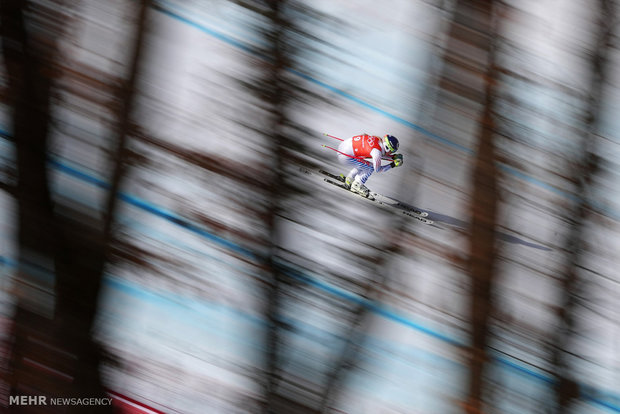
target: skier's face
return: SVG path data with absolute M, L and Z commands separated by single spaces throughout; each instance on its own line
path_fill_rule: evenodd
M 394 152 L 393 148 L 390 143 L 388 139 L 388 135 L 384 136 L 382 141 L 385 153 L 387 154 L 385 155 L 390 155 Z

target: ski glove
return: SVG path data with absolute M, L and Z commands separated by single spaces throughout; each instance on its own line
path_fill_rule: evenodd
M 403 163 L 403 158 L 402 154 L 394 154 L 392 163 L 390 164 L 392 168 L 395 168 L 401 166 Z

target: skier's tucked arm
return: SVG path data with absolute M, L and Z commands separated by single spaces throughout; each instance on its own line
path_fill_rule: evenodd
M 382 172 L 387 170 L 390 169 L 389 165 L 383 166 L 381 165 L 382 155 L 381 151 L 380 150 L 375 148 L 370 153 L 370 154 L 372 158 L 372 164 L 374 168 L 374 172 Z
M 372 158 L 372 162 L 375 172 L 384 172 L 391 169 L 402 165 L 403 159 L 402 154 L 394 154 L 394 160 L 389 164 L 382 166 L 381 163 L 381 151 L 374 149 L 371 153 Z

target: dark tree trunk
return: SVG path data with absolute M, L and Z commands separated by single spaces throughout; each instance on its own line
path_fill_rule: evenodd
M 576 330 L 575 317 L 577 310 L 577 297 L 587 297 L 587 283 L 580 269 L 584 250 L 584 232 L 591 207 L 589 194 L 592 184 L 592 179 L 598 170 L 597 141 L 596 133 L 599 128 L 600 110 L 608 68 L 608 56 L 610 52 L 615 20 L 615 12 L 612 0 L 599 0 L 598 30 L 594 52 L 591 59 L 592 69 L 592 78 L 588 105 L 585 117 L 585 129 L 579 152 L 580 157 L 576 167 L 571 167 L 574 174 L 571 181 L 575 183 L 575 192 L 578 201 L 567 214 L 572 227 L 567 237 L 565 251 L 567 260 L 566 269 L 562 283 L 562 294 L 558 328 L 552 336 L 550 341 L 552 345 L 551 359 L 555 368 L 556 382 L 555 386 L 556 398 L 552 411 L 559 414 L 569 412 L 573 400 L 580 397 L 581 390 L 571 371 L 567 356 L 570 351 L 570 342 Z
M 16 147 L 18 177 L 15 192 L 18 203 L 18 226 L 19 266 L 16 281 L 17 303 L 13 326 L 13 338 L 9 369 L 10 395 L 29 395 L 54 397 L 106 397 L 99 373 L 102 353 L 92 336 L 100 287 L 109 246 L 116 195 L 123 175 L 120 167 L 114 174 L 106 223 L 91 219 L 75 205 L 60 203 L 52 205 L 47 162 L 52 90 L 58 69 L 57 42 L 64 30 L 62 17 L 53 9 L 37 10 L 37 24 L 30 24 L 26 16 L 32 16 L 34 12 L 25 13 L 29 3 L 25 0 L 7 0 L 1 6 L 3 52 L 9 78 L 9 100 L 13 110 L 13 137 Z M 131 75 L 120 100 L 119 117 L 119 154 L 122 150 L 129 123 L 128 115 L 131 106 L 144 24 L 144 15 L 148 2 L 144 1 L 139 27 Z M 65 407 L 67 412 L 110 412 L 110 405 Z M 23 407 L 19 410 L 44 411 L 52 406 Z
M 284 132 L 286 123 L 287 87 L 286 77 L 287 59 L 284 37 L 287 23 L 284 17 L 285 0 L 268 0 L 266 14 L 269 20 L 267 32 L 265 36 L 269 46 L 267 51 L 270 62 L 265 77 L 263 95 L 271 111 L 271 128 L 273 139 L 271 152 L 273 159 L 272 179 L 269 185 L 269 205 L 266 222 L 270 245 L 267 261 L 267 268 L 271 276 L 271 280 L 267 289 L 267 304 L 266 315 L 268 320 L 265 390 L 265 404 L 263 410 L 264 414 L 288 412 L 291 408 L 284 397 L 278 395 L 278 387 L 280 379 L 281 359 L 280 361 L 283 323 L 281 321 L 281 306 L 284 277 L 280 268 L 275 260 L 279 246 L 279 239 L 276 226 L 285 189 L 284 174 L 284 152 L 288 139 Z M 297 410 L 312 410 L 299 406 Z
M 472 193 L 469 207 L 470 211 L 469 256 L 468 274 L 470 281 L 470 294 L 469 317 L 471 325 L 471 344 L 469 361 L 468 396 L 463 409 L 469 414 L 482 414 L 485 390 L 484 379 L 487 356 L 490 317 L 492 313 L 492 292 L 496 272 L 497 248 L 496 232 L 499 198 L 497 159 L 495 145 L 495 123 L 494 114 L 497 73 L 495 58 L 495 37 L 497 33 L 493 0 L 459 0 L 456 4 L 444 56 L 444 72 L 440 80 L 440 96 L 449 101 L 454 94 L 461 99 L 460 106 L 471 102 L 471 106 L 462 110 L 472 114 L 479 113 L 477 108 L 482 107 L 478 120 L 479 132 L 472 173 Z

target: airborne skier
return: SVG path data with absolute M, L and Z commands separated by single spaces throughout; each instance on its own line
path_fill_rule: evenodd
M 375 136 L 366 134 L 362 134 L 342 141 L 337 150 L 339 162 L 343 164 L 354 166 L 345 177 L 345 186 L 353 192 L 357 193 L 365 197 L 369 196 L 369 189 L 364 185 L 373 172 L 384 172 L 402 165 L 403 161 L 403 155 L 395 153 L 399 147 L 399 143 L 397 138 L 391 135 L 386 135 L 382 138 Z M 393 160 L 390 164 L 382 165 L 381 161 L 385 158 Z M 365 161 L 369 157 L 372 161 Z

